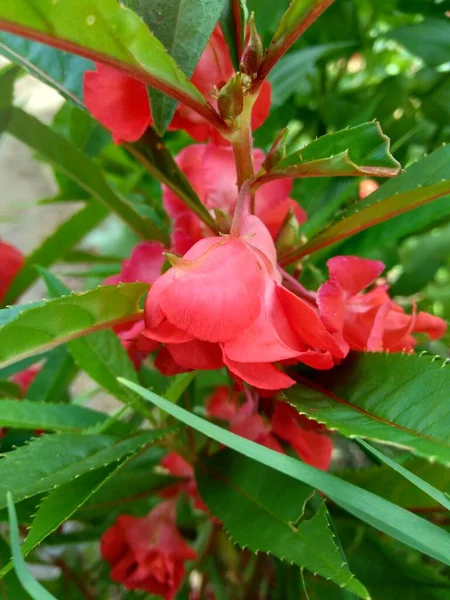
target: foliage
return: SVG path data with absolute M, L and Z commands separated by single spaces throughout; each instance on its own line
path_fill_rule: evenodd
M 450 3 L 400 0 L 67 0 L 16 0 L 0 3 L 0 54 L 8 61 L 0 70 L 0 137 L 6 148 L 12 136 L 51 171 L 58 192 L 37 202 L 43 215 L 74 204 L 69 216 L 44 232 L 26 256 L 11 236 L 7 221 L 12 210 L 0 215 L 0 522 L 0 585 L 6 598 L 217 600 L 447 598 L 450 592 L 448 515 L 450 486 L 449 335 L 444 323 L 450 320 Z M 61 106 L 48 124 L 29 111 L 19 97 L 28 73 L 60 93 Z M 17 206 L 18 224 L 27 208 Z

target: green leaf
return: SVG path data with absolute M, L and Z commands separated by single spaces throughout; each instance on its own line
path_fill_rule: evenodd
M 292 250 L 282 258 L 283 264 L 288 264 L 330 245 L 352 236 L 373 226 L 403 214 L 442 197 L 447 196 L 450 192 L 450 179 L 436 184 L 414 190 L 397 194 L 380 200 L 376 193 L 370 195 L 366 201 L 361 201 L 358 205 L 344 212 L 342 219 L 324 230 L 301 247 Z
M 195 371 L 177 375 L 173 378 L 165 394 L 165 398 L 171 402 L 177 403 L 183 394 L 195 378 L 197 374 Z
M 13 3 L 2 3 L 0 10 L 0 29 L 21 35 L 120 69 L 198 110 L 207 116 L 216 115 L 199 91 L 193 86 L 162 45 L 137 15 L 114 0 L 71 0 L 56 3 L 52 0 L 17 0 Z
M 51 300 L 27 310 L 22 307 L 18 310 L 14 307 L 0 312 L 6 320 L 9 315 L 12 319 L 0 328 L 0 366 L 4 367 L 14 362 L 49 349 L 97 330 L 108 328 L 123 322 L 137 320 L 142 314 L 138 306 L 139 300 L 148 289 L 148 285 L 140 283 L 133 284 L 121 284 L 117 286 L 106 286 L 85 292 Z
M 20 72 L 19 68 L 9 65 L 0 70 L 0 110 L 8 109 L 13 105 L 14 85 L 16 80 Z
M 353 41 L 313 45 L 306 47 L 291 53 L 281 59 L 274 68 L 269 78 L 272 85 L 273 107 L 282 106 L 291 95 L 295 93 L 301 93 L 305 86 L 309 86 L 305 89 L 309 92 L 310 86 L 309 77 L 313 75 L 317 63 L 322 60 L 328 60 L 335 57 L 346 56 L 352 52 L 358 44 Z
M 102 204 L 98 202 L 90 202 L 83 208 L 57 227 L 55 231 L 35 250 L 27 258 L 24 266 L 11 285 L 4 300 L 4 304 L 13 304 L 39 276 L 34 265 L 47 267 L 59 260 L 61 256 L 74 248 L 88 233 L 102 222 L 109 213 L 108 209 Z
M 258 75 L 261 79 L 267 76 L 267 75 L 273 67 L 304 31 L 310 27 L 314 22 L 335 0 L 292 0 L 288 8 L 282 17 L 273 37 Z
M 120 195 L 109 185 L 100 167 L 73 144 L 55 132 L 49 127 L 20 109 L 14 108 L 8 114 L 7 131 L 19 140 L 40 153 L 51 163 L 62 171 L 94 198 L 120 217 L 139 235 L 144 238 L 166 241 L 166 235 L 152 223 L 150 219 L 137 210 L 136 206 Z
M 379 441 L 409 450 L 428 459 L 450 464 L 450 408 L 448 402 L 448 391 L 450 387 L 450 367 L 437 357 L 401 354 L 361 353 L 352 353 L 340 366 L 319 375 L 311 371 L 307 377 L 302 377 L 299 384 L 287 392 L 287 400 L 296 407 L 299 412 L 349 437 L 358 437 Z
M 109 415 L 84 407 L 72 404 L 63 405 L 59 404 L 42 403 L 34 401 L 24 400 L 18 401 L 14 399 L 0 399 L 0 426 L 19 429 L 68 432 L 80 432 L 85 429 L 107 421 Z
M 380 177 L 391 177 L 398 174 L 401 167 L 389 151 L 389 139 L 384 135 L 378 122 L 364 124 L 334 133 L 325 135 L 319 138 L 299 151 L 287 157 L 277 164 L 275 168 L 266 175 L 262 175 L 256 183 L 262 184 L 276 179 L 283 178 L 338 176 L 355 176 L 362 175 Z
M 354 470 L 347 469 L 338 473 L 340 477 L 381 496 L 386 499 L 405 508 L 418 508 L 442 510 L 436 501 L 409 482 L 388 466 L 384 465 Z M 433 463 L 417 457 L 410 457 L 401 464 L 411 472 L 444 493 L 450 493 L 450 470 L 439 463 Z
M 58 403 L 64 401 L 64 396 L 70 384 L 77 373 L 77 369 L 72 358 L 64 347 L 60 347 L 55 349 L 42 368 L 36 376 L 27 391 L 27 398 L 34 401 Z
M 83 106 L 82 79 L 85 71 L 94 68 L 93 63 L 81 57 L 66 53 L 37 42 L 33 42 L 24 38 L 3 32 L 0 32 L 0 54 L 20 66 L 34 76 L 55 89 L 62 95 L 79 106 Z
M 160 136 L 150 127 L 139 142 L 125 145 L 128 151 L 145 167 L 147 171 L 174 192 L 186 206 L 187 206 L 206 224 L 214 231 L 217 231 L 217 225 L 209 212 L 201 201 L 191 185 L 188 179 L 180 169 L 165 146 Z
M 15 573 L 11 572 L 4 578 L 2 580 L 0 584 L 3 594 L 5 600 L 11 599 L 18 600 L 30 600 L 30 595 L 24 590 Z M 6 564 L 11 558 L 11 549 L 9 545 L 2 536 L 0 538 L 0 556 L 1 564 Z
M 321 259 L 331 255 L 342 254 L 352 254 L 382 260 L 390 266 L 392 262 L 389 258 L 389 250 L 396 255 L 399 242 L 409 235 L 423 231 L 445 219 L 450 218 L 450 195 L 446 196 L 430 204 L 421 206 L 406 214 L 397 216 L 385 223 L 380 223 L 354 236 L 350 239 L 334 245 L 325 252 L 320 253 Z M 378 190 L 362 201 L 358 203 L 360 211 L 364 206 L 379 204 L 385 206 L 398 194 L 405 196 L 406 191 L 415 194 L 425 187 L 430 187 L 445 180 L 450 180 L 450 144 L 437 150 L 408 167 L 404 174 L 383 183 Z
M 329 527 L 325 504 L 321 502 L 317 511 L 311 519 L 305 516 L 305 505 L 314 492 L 310 487 L 227 449 L 200 463 L 195 471 L 201 497 L 215 516 L 219 518 L 233 541 L 254 552 L 265 552 L 318 574 L 362 598 L 368 598 L 368 592 L 360 582 L 356 580 L 342 558 Z
M 119 460 L 145 446 L 161 438 L 171 429 L 146 431 L 125 439 L 118 439 L 109 435 L 86 435 L 78 433 L 61 433 L 44 435 L 17 449 L 7 453 L 0 462 L 0 508 L 6 507 L 6 494 L 9 489 L 17 502 L 65 484 L 90 471 L 104 467 Z
M 193 429 L 242 454 L 321 491 L 336 503 L 347 511 L 376 528 L 427 555 L 433 557 L 450 566 L 450 535 L 444 531 L 411 513 L 379 497 L 325 472 L 320 471 L 307 464 L 250 441 L 207 421 L 139 386 L 133 383 L 122 380 L 125 385 L 159 408 Z
M 137 12 L 173 58 L 184 73 L 190 78 L 199 59 L 209 39 L 222 11 L 224 0 L 173 0 L 169 2 L 165 0 L 126 0 L 125 4 Z M 163 134 L 172 119 L 177 103 L 157 90 L 150 90 L 151 105 L 153 121 L 158 132 Z
M 8 492 L 7 499 L 10 527 L 10 535 L 14 566 L 18 578 L 23 587 L 30 595 L 35 600 L 58 600 L 51 594 L 35 580 L 28 569 L 21 552 L 17 516 L 15 510 L 13 498 L 10 492 Z
M 368 452 L 397 472 L 411 483 L 448 510 L 450 510 L 450 500 L 448 496 L 404 467 L 394 460 L 391 459 L 362 439 L 358 439 L 358 444 L 362 445 Z
M 450 24 L 447 20 L 428 18 L 421 22 L 391 30 L 385 34 L 389 38 L 393 39 L 406 48 L 410 53 L 420 57 L 430 66 L 435 67 L 450 61 Z
M 134 367 L 127 353 L 117 335 L 111 330 L 99 331 L 79 339 L 75 339 L 67 343 L 67 348 L 79 367 L 104 388 L 117 398 L 129 404 L 144 416 L 148 416 L 148 411 L 137 395 L 131 393 L 118 382 L 117 377 L 120 375 L 137 382 L 138 378 Z M 58 297 L 71 291 L 51 273 L 41 269 L 41 273 L 46 283 L 50 297 Z

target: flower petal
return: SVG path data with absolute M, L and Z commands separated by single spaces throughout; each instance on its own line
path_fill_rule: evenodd
M 288 388 L 295 384 L 294 380 L 272 364 L 270 363 L 241 363 L 230 360 L 224 354 L 224 362 L 231 372 L 240 379 L 256 387 L 263 389 L 278 390 Z
M 378 278 L 383 271 L 385 267 L 384 263 L 375 260 L 365 259 L 355 256 L 336 256 L 327 261 L 327 265 L 329 269 L 330 278 L 334 278 L 348 295 L 352 296 L 358 293 L 371 284 Z
M 223 362 L 220 347 L 216 344 L 211 343 L 198 340 L 193 340 L 180 344 L 167 344 L 167 348 L 175 362 L 184 369 L 203 370 L 219 369 L 223 366 Z

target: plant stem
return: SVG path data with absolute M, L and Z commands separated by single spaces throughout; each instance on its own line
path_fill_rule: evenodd
M 240 237 L 240 232 L 243 219 L 247 212 L 245 209 L 245 205 L 247 201 L 248 191 L 250 186 L 251 180 L 249 179 L 245 181 L 240 189 L 236 206 L 234 213 L 231 227 L 230 232 L 230 237 Z

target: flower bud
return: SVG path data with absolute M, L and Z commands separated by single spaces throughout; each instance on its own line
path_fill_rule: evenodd
M 241 59 L 240 66 L 240 71 L 254 79 L 257 75 L 263 56 L 263 48 L 261 38 L 257 31 L 254 17 L 254 13 L 252 13 L 247 23 L 245 45 Z
M 240 73 L 236 73 L 220 90 L 217 95 L 217 101 L 219 112 L 222 118 L 227 121 L 232 121 L 242 113 L 244 100 L 241 75 Z
M 279 162 L 285 158 L 286 154 L 286 139 L 289 131 L 287 127 L 280 131 L 271 148 L 261 166 L 268 172 L 272 170 Z

